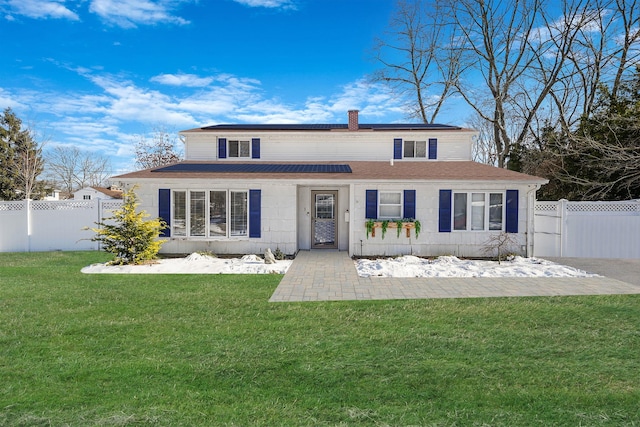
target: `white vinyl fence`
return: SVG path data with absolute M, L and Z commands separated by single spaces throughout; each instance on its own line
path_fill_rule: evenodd
M 534 255 L 542 257 L 620 258 L 640 258 L 640 200 L 613 202 L 571 202 L 563 200 L 556 202 L 536 202 L 535 213 Z
M 534 255 L 541 257 L 626 258 L 640 258 L 640 200 L 617 202 L 570 202 L 563 200 L 556 202 L 535 202 L 535 217 Z M 90 240 L 94 233 L 83 228 L 93 227 L 104 218 L 111 216 L 113 210 L 122 207 L 122 200 L 69 200 L 65 201 L 28 201 L 0 202 L 0 252 L 18 252 L 62 250 L 99 250 L 99 244 Z
M 61 250 L 99 250 L 99 244 L 90 240 L 94 235 L 93 231 L 83 230 L 84 227 L 95 227 L 97 222 L 102 222 L 103 218 L 111 216 L 113 210 L 122 207 L 122 200 L 76 200 L 54 201 L 26 201 L 0 202 L 0 252 L 31 252 Z

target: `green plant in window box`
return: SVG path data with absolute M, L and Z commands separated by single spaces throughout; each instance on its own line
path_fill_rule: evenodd
M 403 227 L 403 223 L 406 221 L 404 220 L 399 219 L 395 221 L 397 232 L 397 238 L 399 238 Z
M 366 235 L 367 239 L 369 239 L 369 235 L 372 233 L 375 223 L 376 222 L 372 219 L 368 219 L 365 224 L 366 228 Z
M 418 238 L 421 230 L 421 224 L 419 220 L 414 220 L 415 231 L 416 239 Z
M 385 220 L 381 222 L 382 235 L 382 239 L 384 239 L 386 233 L 388 228 L 389 222 L 389 220 Z

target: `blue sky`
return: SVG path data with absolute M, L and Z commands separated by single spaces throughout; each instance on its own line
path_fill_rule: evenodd
M 11 107 L 20 118 L 48 141 L 46 146 L 73 145 L 112 157 L 115 172 L 133 168 L 132 142 L 159 125 L 175 131 L 219 123 L 346 123 L 348 109 L 359 109 L 361 122 L 377 123 L 406 121 L 399 102 L 383 87 L 369 84 L 366 77 L 380 66 L 371 57 L 376 37 L 385 36 L 396 0 L 0 0 L 0 108 Z

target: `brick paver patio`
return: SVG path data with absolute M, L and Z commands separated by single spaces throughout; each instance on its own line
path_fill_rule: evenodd
M 359 277 L 353 261 L 346 252 L 326 250 L 315 251 L 300 251 L 286 274 L 270 299 L 271 302 L 360 300 L 445 298 L 514 297 L 537 296 L 624 294 L 640 294 L 640 286 L 605 277 L 575 278 L 401 278 Z

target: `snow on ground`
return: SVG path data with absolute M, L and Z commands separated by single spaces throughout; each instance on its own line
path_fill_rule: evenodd
M 193 253 L 184 258 L 169 258 L 156 260 L 153 264 L 139 265 L 111 266 L 104 264 L 93 264 L 82 269 L 82 273 L 106 273 L 125 274 L 129 273 L 138 274 L 284 274 L 291 264 L 291 260 L 279 260 L 274 264 L 265 264 L 263 259 L 255 255 L 246 255 L 240 258 L 225 259 Z
M 359 275 L 363 277 L 375 276 L 384 277 L 590 277 L 597 276 L 574 268 L 554 263 L 543 259 L 515 257 L 500 264 L 496 262 L 460 259 L 453 256 L 443 256 L 433 259 L 428 259 L 411 256 L 371 260 L 367 259 L 360 259 L 354 262 Z M 291 264 L 291 260 L 276 261 L 276 264 L 265 264 L 261 257 L 254 255 L 246 255 L 240 258 L 220 258 L 194 253 L 184 258 L 159 259 L 154 264 L 130 266 L 111 266 L 104 264 L 94 264 L 82 269 L 82 273 L 151 274 L 285 274 Z
M 400 256 L 402 257 L 372 260 L 362 259 L 356 261 L 356 267 L 359 275 L 363 277 L 375 276 L 384 277 L 593 277 L 597 275 L 542 259 L 536 258 L 525 258 L 516 256 L 500 263 L 496 261 L 472 260 L 460 259 L 454 256 L 443 256 L 433 259 L 426 259 L 413 256 Z

